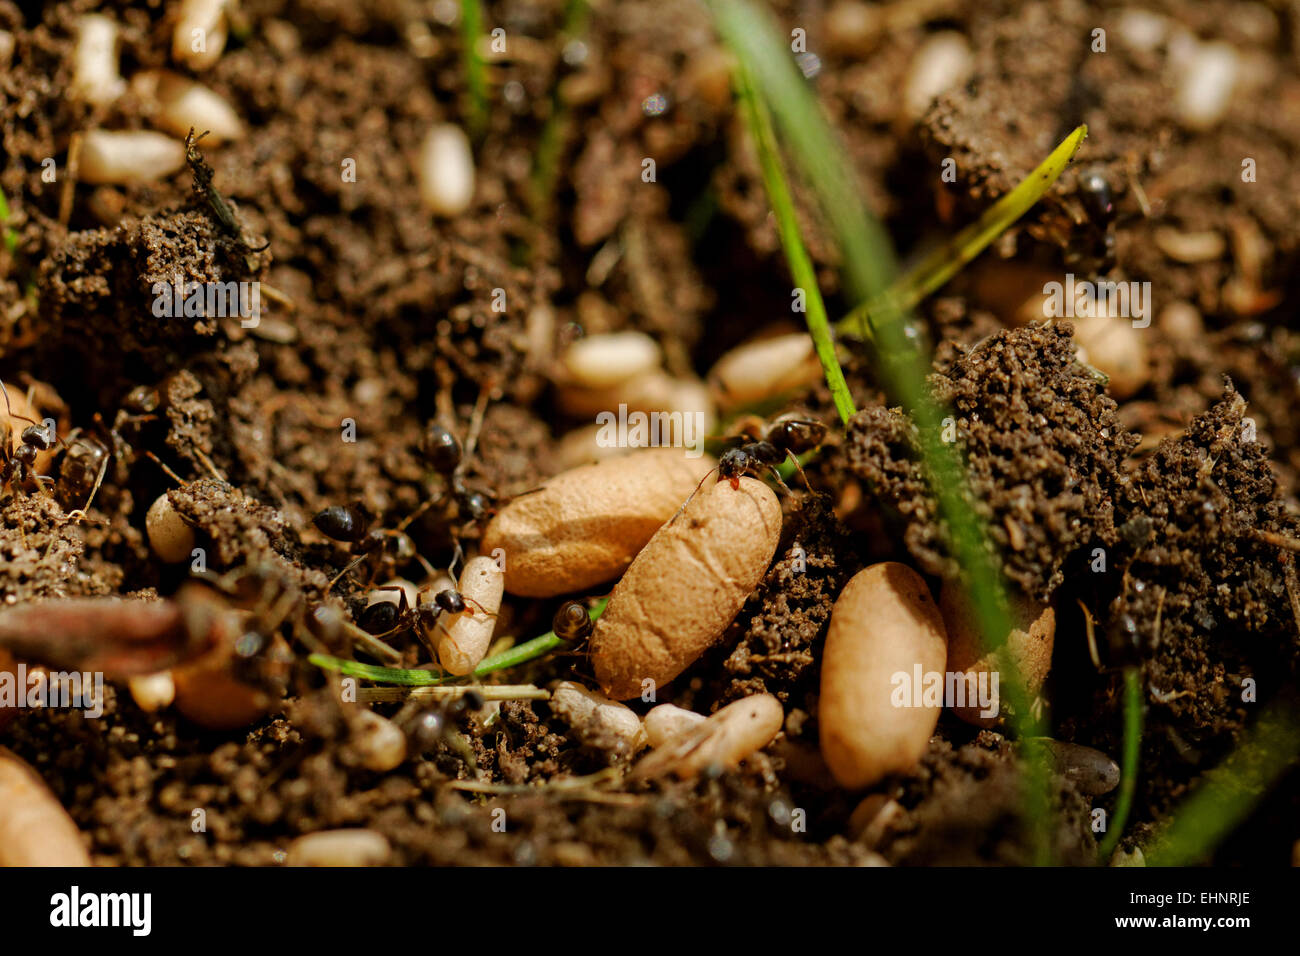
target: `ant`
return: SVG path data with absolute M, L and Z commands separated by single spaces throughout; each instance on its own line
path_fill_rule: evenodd
M 480 691 L 468 687 L 463 693 L 415 712 L 414 718 L 407 718 L 406 713 L 418 707 L 417 701 L 413 700 L 393 720 L 406 731 L 409 749 L 415 753 L 424 754 L 432 750 L 440 743 L 445 743 L 475 771 L 477 766 L 472 747 L 454 727 L 454 723 L 471 711 L 481 710 L 487 703 Z
M 74 431 L 67 442 L 65 452 L 61 461 L 57 490 L 61 499 L 66 503 L 84 498 L 85 503 L 71 514 L 85 514 L 103 481 L 111 455 L 108 446 L 97 438 Z
M 185 139 L 186 160 L 192 170 L 195 192 L 204 197 L 221 225 L 250 252 L 261 252 L 270 246 L 269 240 L 260 247 L 253 247 L 243 235 L 242 229 L 230 206 L 221 194 L 212 184 L 214 172 L 204 159 L 197 145 L 211 131 L 205 131 L 196 137 L 192 126 Z
M 381 638 L 400 631 L 411 630 L 437 658 L 429 634 L 439 627 L 446 633 L 446 627 L 440 620 L 444 614 L 482 613 L 490 617 L 497 616 L 473 599 L 467 598 L 455 588 L 444 588 L 433 594 L 431 599 L 426 601 L 424 597 L 429 588 L 421 589 L 417 594 L 415 607 L 408 604 L 405 590 L 397 585 L 390 585 L 375 589 L 379 591 L 398 591 L 397 601 L 377 601 L 369 605 L 359 616 L 358 625 L 374 637 Z
M 13 412 L 7 388 L 0 380 L 0 389 L 3 393 L 6 405 L 6 418 L 0 431 L 0 487 L 11 484 L 16 488 L 26 488 L 34 484 L 41 489 L 45 488 L 43 482 L 52 481 L 51 477 L 37 474 L 35 469 L 37 458 L 41 453 L 51 450 L 58 441 L 52 419 L 38 423 L 27 417 Z M 15 449 L 12 443 L 13 419 L 32 423 L 21 431 L 19 445 Z
M 491 513 L 491 502 L 485 494 L 469 489 L 464 483 L 460 473 L 466 458 L 459 441 L 451 431 L 432 420 L 427 426 L 419 447 L 420 455 L 435 471 L 446 479 L 460 515 L 474 522 L 481 521 Z
M 815 420 L 786 415 L 766 424 L 755 416 L 743 420 L 736 435 L 731 436 L 732 440 L 740 439 L 743 443 L 724 452 L 720 457 L 716 470 L 719 481 L 729 481 L 733 489 L 738 489 L 742 475 L 768 472 L 788 495 L 792 493 L 776 469 L 787 460 L 792 461 L 805 486 L 812 490 L 797 456 L 820 445 L 826 434 L 826 425 Z M 698 492 L 713 470 L 702 479 L 672 520 L 676 519 Z
M 1116 266 L 1116 239 L 1113 227 L 1117 213 L 1113 190 L 1110 182 L 1099 166 L 1082 170 L 1078 178 L 1076 192 L 1086 216 L 1085 223 L 1088 235 L 1085 244 L 1088 248 L 1087 256 L 1098 260 L 1098 271 L 1105 274 Z
M 437 573 L 418 552 L 414 543 L 404 530 L 410 522 L 410 517 L 394 530 L 372 528 L 373 518 L 359 502 L 349 505 L 331 505 L 312 518 L 313 525 L 330 539 L 348 544 L 355 558 L 338 573 L 327 588 L 327 593 L 340 580 L 372 555 L 386 556 L 386 545 L 393 543 L 391 559 L 396 567 L 417 559 L 430 575 Z
M 790 492 L 775 469 L 787 460 L 792 460 L 806 487 L 810 487 L 797 457 L 821 444 L 826 434 L 826 426 L 819 421 L 788 415 L 767 423 L 752 416 L 740 422 L 737 435 L 744 443 L 723 453 L 719 459 L 718 472 L 720 480 L 729 480 L 733 488 L 738 489 L 740 476 L 749 473 L 756 473 L 765 469 L 771 473 L 784 490 Z

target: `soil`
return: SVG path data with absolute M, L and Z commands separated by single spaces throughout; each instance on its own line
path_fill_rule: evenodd
M 888 405 L 861 354 L 844 355 L 858 413 L 793 484 L 776 561 L 725 635 L 658 697 L 705 714 L 752 692 L 775 693 L 787 711 L 783 733 L 743 768 L 690 781 L 604 785 L 627 757 L 581 741 L 542 701 L 513 701 L 447 717 L 453 729 L 386 774 L 364 769 L 351 737 L 356 713 L 308 652 L 348 653 L 348 638 L 317 609 L 359 614 L 370 582 L 425 574 L 394 538 L 330 589 L 351 554 L 310 522 L 327 505 L 357 503 L 389 530 L 435 498 L 405 529 L 419 556 L 445 569 L 458 542 L 472 554 L 480 527 L 417 453 L 428 421 L 476 438 L 463 481 L 498 506 L 559 470 L 558 439 L 584 423 L 559 411 L 552 379 L 557 352 L 578 335 L 635 328 L 657 338 L 670 373 L 703 375 L 718 356 L 786 310 L 790 284 L 754 154 L 717 72 L 721 56 L 704 8 L 691 0 L 597 4 L 578 38 L 564 34 L 565 3 L 488 2 L 484 24 L 506 28 L 513 51 L 490 65 L 488 128 L 475 146 L 476 198 L 464 215 L 436 220 L 419 206 L 414 156 L 430 123 L 467 121 L 456 5 L 244 0 L 221 59 L 196 77 L 237 107 L 250 135 L 202 151 L 216 187 L 235 207 L 243 238 L 221 225 L 187 169 L 148 186 L 74 186 L 67 153 L 79 130 L 149 128 L 146 106 L 133 91 L 98 109 L 68 97 L 77 17 L 94 8 L 119 22 L 122 75 L 174 66 L 165 5 L 71 0 L 42 6 L 0 1 L 0 26 L 14 41 L 0 74 L 0 183 L 10 207 L 13 251 L 0 251 L 0 373 L 48 415 L 111 446 L 112 458 L 92 504 L 11 482 L 0 490 L 0 593 L 6 606 L 76 595 L 171 596 L 196 571 L 260 616 L 266 646 L 293 652 L 287 670 L 271 651 L 241 666 L 240 678 L 287 697 L 269 716 L 233 731 L 205 731 L 172 710 L 145 714 L 122 685 L 110 688 L 101 720 L 54 708 L 2 715 L 4 744 L 36 767 L 82 830 L 98 864 L 280 864 L 298 834 L 363 825 L 386 835 L 396 864 L 1014 865 L 1031 859 L 1015 742 L 944 716 L 921 764 L 862 795 L 837 788 L 817 753 L 818 658 L 833 602 L 847 578 L 875 560 L 905 560 L 937 584 L 956 573 L 906 416 Z M 1294 327 L 1300 200 L 1284 172 L 1300 148 L 1300 18 L 1285 4 L 1145 0 L 1166 25 L 1165 40 L 1144 49 L 1126 41 L 1119 3 L 900 2 L 872 37 L 844 37 L 822 2 L 773 4 L 783 29 L 803 28 L 818 61 L 810 82 L 853 160 L 860 190 L 908 257 L 950 234 L 1019 181 L 1080 121 L 1091 131 L 1077 159 L 1039 206 L 917 312 L 937 346 L 931 393 L 951 407 L 972 496 L 1010 583 L 1057 608 L 1056 656 L 1044 696 L 1053 736 L 1121 756 L 1121 666 L 1141 668 L 1146 720 L 1129 846 L 1158 836 L 1180 799 L 1244 739 L 1261 707 L 1295 697 L 1300 638 L 1296 552 L 1300 481 L 1300 335 Z M 1150 282 L 1152 302 L 1193 306 L 1196 324 L 1158 318 L 1145 330 L 1149 380 L 1121 401 L 1076 356 L 1069 322 L 1010 329 L 989 280 L 1005 265 Z M 1244 66 L 1230 108 L 1212 131 L 1185 129 L 1175 112 L 1175 27 L 1235 46 Z M 1300 835 L 1300 775 L 1293 769 L 1207 862 L 1285 863 Z M 959 30 L 971 43 L 972 75 L 913 123 L 900 117 L 898 90 L 922 41 L 938 29 Z M 262 321 L 154 316 L 155 284 L 260 280 Z M 1091 811 L 1116 805 L 1054 776 L 1049 824 L 1058 862 L 1096 863 Z M 194 531 L 203 566 L 159 562 L 145 536 L 145 510 L 163 493 Z M 800 184 L 800 215 L 831 314 L 845 313 L 834 245 Z M 509 683 L 592 680 L 581 652 L 554 654 L 493 677 Z M 496 633 L 524 638 L 544 632 L 559 602 L 508 599 Z M 784 397 L 781 407 L 835 422 L 829 391 L 820 383 Z M 1222 236 L 1219 252 L 1187 261 L 1168 255 L 1170 233 Z M 1079 188 L 1084 170 L 1106 177 L 1117 211 L 1099 221 Z M 556 144 L 553 181 L 539 193 L 536 159 Z M 426 659 L 410 637 L 395 641 L 407 666 Z M 955 159 L 955 184 L 934 175 L 944 159 Z M 1242 157 L 1256 160 L 1258 181 L 1242 181 Z M 656 158 L 656 181 L 641 180 L 642 158 Z M 1107 30 L 1107 52 L 1091 51 L 1096 27 Z M 1080 604 L 1095 623 L 1095 665 Z

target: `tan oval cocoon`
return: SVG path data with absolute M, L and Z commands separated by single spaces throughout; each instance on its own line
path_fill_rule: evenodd
M 726 480 L 700 490 L 680 516 L 656 532 L 615 587 L 591 638 L 591 656 L 598 681 L 609 696 L 622 700 L 640 695 L 644 679 L 659 687 L 668 683 L 699 657 L 729 625 L 766 572 L 779 542 L 783 514 L 775 493 L 761 481 L 742 476 L 736 489 Z
M 78 176 L 84 183 L 122 185 L 159 180 L 183 167 L 185 163 L 185 146 L 180 142 L 162 133 L 145 130 L 115 131 L 96 129 L 87 131 L 83 135 Z
M 707 720 L 707 716 L 666 703 L 652 708 L 646 715 L 643 722 L 648 744 L 656 748 L 695 729 Z
M 461 574 L 458 589 L 468 605 L 466 611 L 453 616 L 439 636 L 437 644 L 438 659 L 442 667 L 452 674 L 461 675 L 470 673 L 486 655 L 496 623 L 496 614 L 500 610 L 504 589 L 504 576 L 494 558 L 479 555 L 468 562 Z
M 663 356 L 656 341 L 646 334 L 634 330 L 614 333 L 592 335 L 574 342 L 563 355 L 564 365 L 575 384 L 590 388 L 602 388 L 612 386 L 658 367 Z
M 573 469 L 548 480 L 541 490 L 518 497 L 503 508 L 489 523 L 479 546 L 485 555 L 501 550 L 505 556 L 505 589 L 512 594 L 528 597 L 549 597 L 586 590 L 621 575 L 658 529 L 675 514 L 716 462 L 710 457 L 689 458 L 681 448 L 642 449 L 612 460 Z
M 978 630 L 974 610 L 960 588 L 945 582 L 940 595 L 940 608 L 948 636 L 948 669 L 954 673 L 973 674 L 977 683 L 980 675 L 998 672 L 998 691 L 1009 678 L 1004 655 L 1009 652 L 1031 698 L 1040 691 L 1050 669 L 1055 633 L 1055 614 L 1052 607 L 1040 605 L 1021 594 L 1010 596 L 1013 629 L 1007 636 L 1005 645 L 997 652 L 987 652 Z M 1001 725 L 1003 715 L 981 717 L 981 706 L 951 707 L 954 714 L 966 722 L 982 727 L 993 728 Z M 993 687 L 986 677 L 986 686 Z
M 152 110 L 151 121 L 163 130 L 184 139 L 191 127 L 197 134 L 205 133 L 204 145 L 213 145 L 222 141 L 242 139 L 245 125 L 234 108 L 224 97 L 207 87 L 173 72 L 164 70 L 151 70 L 138 73 L 131 80 L 131 87 Z
M 77 826 L 37 773 L 27 764 L 7 749 L 0 746 L 0 867 L 65 866 L 91 866 L 91 861 Z
M 726 408 L 750 404 L 808 385 L 821 379 L 822 371 L 811 337 L 801 332 L 762 339 L 737 346 L 721 357 L 710 371 L 708 378 L 719 405 Z
M 925 752 L 941 711 L 941 706 L 895 706 L 893 676 L 901 672 L 912 682 L 918 665 L 922 674 L 945 672 L 947 653 L 944 623 L 924 580 L 910 566 L 886 561 L 862 570 L 847 583 L 833 609 L 823 657 L 819 716 L 821 750 L 835 780 L 850 790 L 867 787 L 892 773 L 909 770 Z
M 381 865 L 389 860 L 391 849 L 389 842 L 381 833 L 367 829 L 340 829 L 307 834 L 296 839 L 290 844 L 287 854 L 287 863 L 291 866 L 348 867 Z

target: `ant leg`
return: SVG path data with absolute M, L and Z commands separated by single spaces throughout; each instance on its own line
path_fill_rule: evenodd
M 188 482 L 178 476 L 170 467 L 151 451 L 145 450 L 144 452 L 145 456 L 152 460 L 163 470 L 165 474 L 182 487 L 187 486 Z
M 683 512 L 690 502 L 700 490 L 705 482 L 717 469 L 718 468 L 710 469 L 702 478 L 696 488 L 684 502 L 668 523 L 670 525 L 674 523 Z
M 393 530 L 396 532 L 402 532 L 413 522 L 431 507 L 439 499 L 433 498 L 427 498 L 421 505 L 399 523 Z
M 482 613 L 489 617 L 495 618 L 499 616 L 498 613 L 486 611 L 482 604 L 476 600 L 471 598 L 464 598 L 467 604 L 472 605 L 478 609 L 478 612 Z M 472 610 L 468 613 L 475 613 Z
M 464 553 L 460 539 L 456 537 L 455 542 L 455 548 L 452 559 L 448 566 L 447 574 L 454 582 L 460 580 L 455 571 L 456 565 L 464 559 Z
M 772 477 L 787 496 L 793 497 L 793 493 L 781 476 L 777 467 L 769 464 L 765 466 L 769 471 Z
M 91 492 L 85 504 L 79 509 L 71 513 L 70 517 L 76 516 L 77 520 L 84 518 L 101 485 L 107 469 L 109 460 L 109 456 L 106 455 L 101 465 Z
M 335 585 L 345 576 L 363 562 L 368 555 L 364 554 L 357 556 L 336 575 L 330 582 L 326 590 L 326 594 L 330 593 Z
M 788 459 L 792 461 L 800 478 L 805 485 L 810 494 L 812 491 L 810 484 L 798 458 L 792 451 L 787 450 Z

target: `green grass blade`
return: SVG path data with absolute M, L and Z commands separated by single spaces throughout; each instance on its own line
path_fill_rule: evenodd
M 947 526 L 952 557 L 963 568 L 973 611 L 990 650 L 1002 645 L 1011 629 L 1009 607 L 996 553 L 967 494 L 964 464 L 953 447 L 942 440 L 945 410 L 933 401 L 926 386 L 930 360 L 917 346 L 922 339 L 907 309 L 886 295 L 896 272 L 893 250 L 887 235 L 857 196 L 850 167 L 835 137 L 769 17 L 746 0 L 708 0 L 720 33 L 754 82 L 756 96 L 771 109 L 802 175 L 815 192 L 843 256 L 846 285 L 859 301 L 875 301 L 881 304 L 868 316 L 877 375 L 892 400 L 902 405 L 916 427 L 919 448 L 942 522 Z M 1027 759 L 1026 808 L 1035 863 L 1050 862 L 1049 822 L 1046 761 Z M 1019 675 L 1011 662 L 1002 682 L 1011 725 L 1020 738 L 1044 735 Z
M 371 665 L 317 653 L 308 656 L 309 662 L 321 668 L 379 683 L 403 686 L 436 686 L 467 679 L 467 676 L 445 675 L 438 672 L 420 669 L 395 668 Z M 536 638 L 484 659 L 469 676 L 480 677 L 536 659 L 551 651 L 569 646 L 567 642 L 559 638 L 551 631 Z M 599 618 L 608 603 L 608 597 L 597 600 L 588 612 L 593 622 Z
M 482 31 L 482 13 L 480 0 L 460 0 L 461 16 L 462 59 L 466 86 L 468 124 L 471 135 L 476 140 L 482 137 L 487 127 L 488 116 L 486 66 L 478 46 Z
M 6 247 L 11 253 L 16 250 L 18 243 L 18 237 L 15 231 L 7 226 L 10 215 L 10 209 L 4 192 L 0 188 L 0 226 L 4 226 L 3 233 L 3 240 Z
M 1087 134 L 1087 125 L 1080 125 L 1037 167 L 1013 189 L 990 207 L 974 222 L 935 249 L 897 281 L 885 295 L 893 300 L 895 308 L 910 310 L 950 280 L 962 267 L 974 259 L 992 242 L 1033 207 L 1057 180 L 1077 152 Z M 881 302 L 866 302 L 837 323 L 837 333 L 846 336 L 866 337 L 870 335 L 872 313 L 882 308 Z
M 1122 756 L 1121 781 L 1117 802 L 1099 851 L 1099 858 L 1103 864 L 1108 862 L 1116 849 L 1131 811 L 1136 787 L 1143 719 L 1144 700 L 1141 671 L 1138 667 L 1130 666 L 1124 670 L 1124 747 Z
M 855 177 L 838 139 L 824 117 L 820 107 L 773 24 L 770 15 L 747 0 L 708 0 L 720 33 L 750 73 L 760 97 L 770 107 L 804 181 L 817 187 L 822 212 L 837 235 L 844 261 L 845 278 L 854 301 L 861 301 L 889 285 L 897 270 L 892 244 L 883 227 L 867 212 L 855 184 Z
M 813 264 L 802 241 L 792 197 L 780 161 L 770 117 L 765 106 L 755 95 L 748 70 L 742 65 L 735 71 L 735 82 L 742 109 L 757 151 L 767 194 L 775 215 L 782 245 L 792 277 L 805 294 L 806 320 L 836 408 L 845 425 L 856 412 L 851 395 L 835 353 L 835 344 Z
M 1176 809 L 1171 823 L 1147 854 L 1147 863 L 1159 866 L 1182 866 L 1206 862 L 1224 839 L 1247 818 L 1272 784 L 1300 758 L 1300 723 L 1294 710 L 1278 705 L 1262 714 L 1247 738 L 1218 766 L 1206 773 L 1199 788 Z
M 540 222 L 550 219 L 561 154 L 571 125 L 568 105 L 560 95 L 558 84 L 551 96 L 550 111 L 539 136 L 533 171 L 530 178 L 529 201 L 533 218 Z M 585 34 L 590 11 L 588 0 L 567 0 L 561 38 L 567 44 Z

